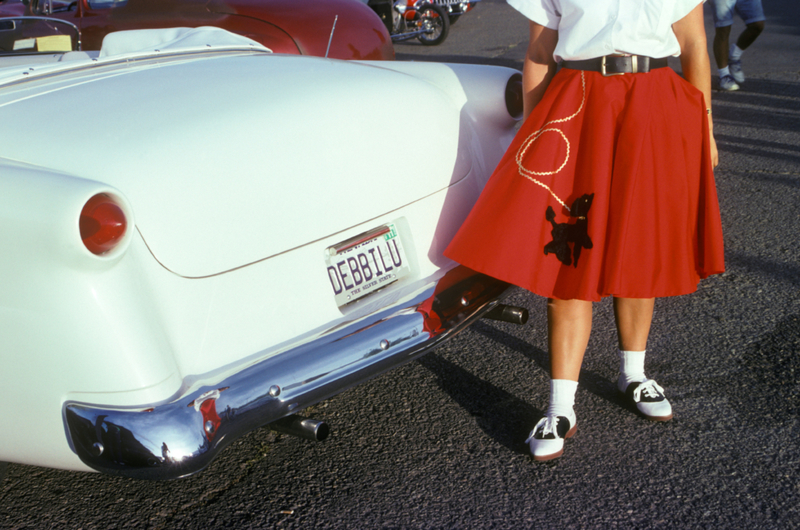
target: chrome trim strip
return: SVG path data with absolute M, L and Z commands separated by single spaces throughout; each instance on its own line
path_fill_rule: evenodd
M 126 408 L 105 407 L 68 401 L 64 406 L 64 418 L 73 449 L 86 465 L 102 473 L 145 479 L 173 479 L 197 473 L 207 466 L 223 448 L 248 432 L 294 413 L 420 356 L 457 333 L 495 306 L 508 291 L 508 284 L 475 273 L 447 289 L 430 289 L 401 308 L 384 311 L 306 344 L 247 367 L 238 373 L 165 404 Z

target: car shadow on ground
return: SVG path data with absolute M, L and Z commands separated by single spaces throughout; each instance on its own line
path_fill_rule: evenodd
M 417 362 L 436 376 L 436 381 L 440 388 L 473 417 L 480 428 L 493 439 L 513 452 L 527 455 L 529 450 L 524 441 L 532 428 L 543 415 L 545 410 L 530 405 L 518 397 L 500 388 L 433 352 L 422 357 Z M 471 326 L 471 330 L 504 346 L 506 350 L 519 353 L 531 361 L 544 372 L 548 372 L 548 353 L 487 323 L 479 321 Z M 593 371 L 582 369 L 579 380 L 581 388 L 622 409 L 632 410 L 618 391 L 614 382 Z
M 478 426 L 496 442 L 516 453 L 527 454 L 528 448 L 524 441 L 528 436 L 530 429 L 542 415 L 544 411 L 531 406 L 517 397 L 478 377 L 434 352 L 421 357 L 417 363 L 435 375 L 437 385 L 474 418 Z

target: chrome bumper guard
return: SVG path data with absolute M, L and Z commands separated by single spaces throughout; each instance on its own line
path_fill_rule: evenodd
M 222 449 L 245 434 L 319 402 L 393 368 L 417 358 L 451 337 L 498 304 L 508 291 L 509 285 L 457 266 L 440 280 L 436 286 L 401 308 L 387 310 L 347 327 L 333 331 L 311 342 L 251 365 L 236 374 L 165 404 L 124 409 L 69 402 L 64 405 L 64 415 L 73 449 L 86 465 L 105 474 L 160 480 L 184 477 L 203 470 Z

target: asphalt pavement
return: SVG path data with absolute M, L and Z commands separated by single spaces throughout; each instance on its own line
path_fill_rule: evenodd
M 594 328 L 577 392 L 578 434 L 567 442 L 563 458 L 547 463 L 533 463 L 523 441 L 547 404 L 548 386 L 544 300 L 519 291 L 511 302 L 528 307 L 532 316 L 526 327 L 483 320 L 432 354 L 314 407 L 312 416 L 329 421 L 333 435 L 319 444 L 261 430 L 245 437 L 200 475 L 179 481 L 154 483 L 11 464 L 0 488 L 0 528 L 639 528 L 800 529 L 800 237 L 800 5 L 794 0 L 766 0 L 767 30 L 743 57 L 747 80 L 739 92 L 712 95 L 721 164 L 716 173 L 725 236 L 727 272 L 703 281 L 696 294 L 657 301 L 646 371 L 664 386 L 675 410 L 672 422 L 652 424 L 625 407 L 615 388 L 617 365 L 614 325 L 609 300 L 596 304 Z M 397 45 L 398 59 L 474 62 L 520 67 L 527 40 L 527 22 L 500 1 L 482 0 L 478 8 L 464 16 L 441 47 L 424 47 L 413 42 Z

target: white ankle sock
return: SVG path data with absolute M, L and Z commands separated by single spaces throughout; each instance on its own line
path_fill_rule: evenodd
M 646 351 L 627 351 L 619 350 L 620 362 L 620 377 L 618 381 L 618 386 L 623 393 L 631 382 L 640 382 L 646 379 L 644 372 L 644 364 Z
M 719 77 L 721 78 L 727 75 L 730 75 L 730 71 L 728 66 L 719 69 Z
M 549 406 L 547 410 L 548 415 L 553 414 L 557 416 L 564 416 L 573 421 L 575 417 L 573 409 L 574 400 L 578 384 L 577 381 L 558 379 L 550 379 L 550 399 Z
M 740 49 L 736 44 L 733 44 L 730 49 L 729 58 L 734 60 L 738 60 L 740 59 L 742 55 L 744 50 Z

